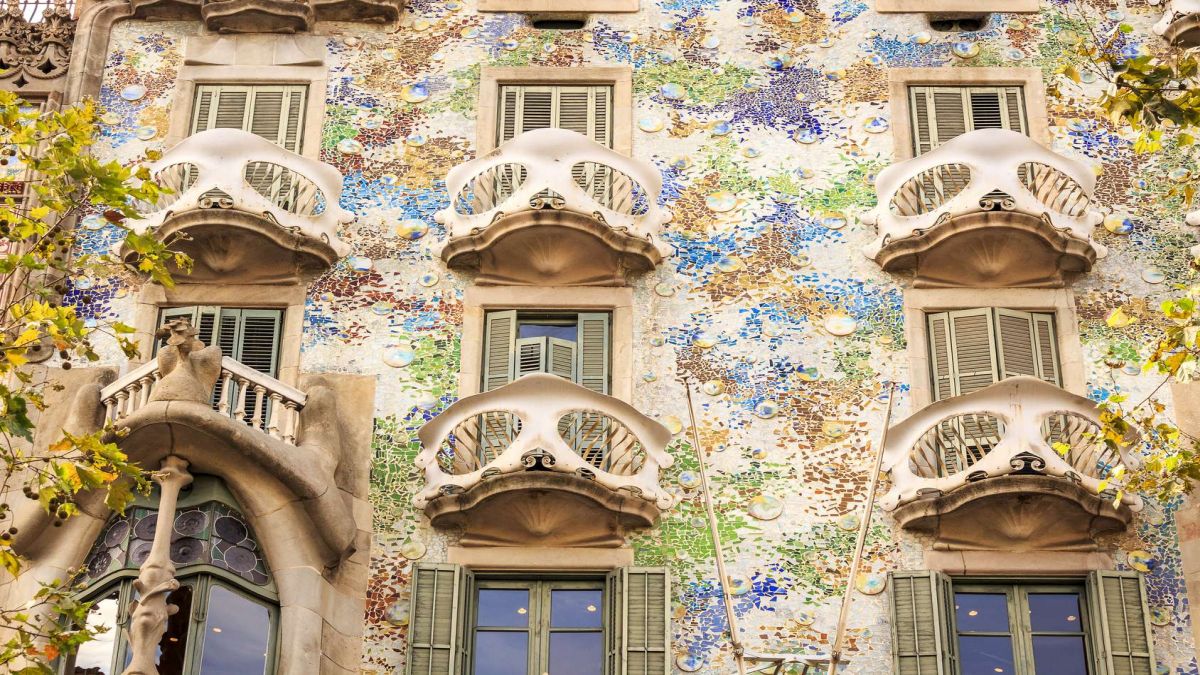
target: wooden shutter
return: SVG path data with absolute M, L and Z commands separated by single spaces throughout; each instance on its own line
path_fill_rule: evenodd
M 551 337 L 546 338 L 547 346 L 546 372 L 562 377 L 572 382 L 576 382 L 576 343 L 572 341 Z
M 669 619 L 670 593 L 669 571 L 665 568 L 646 568 L 629 567 L 616 570 L 606 576 L 607 622 L 606 629 L 607 675 L 669 675 L 670 633 Z
M 611 329 L 610 324 L 611 316 L 607 313 L 580 313 L 578 317 L 578 363 L 576 367 L 577 381 L 581 386 L 606 395 L 610 393 L 610 357 L 611 345 L 610 341 Z
M 951 386 L 950 394 L 955 396 L 969 393 L 982 389 L 998 380 L 998 367 L 992 313 L 991 309 L 970 309 L 943 313 L 949 328 L 949 358 Z
M 611 147 L 612 141 L 612 86 L 554 85 L 504 85 L 500 89 L 501 108 L 498 123 L 497 144 L 502 144 L 527 131 L 545 128 L 564 128 L 583 134 L 602 144 Z
M 997 328 L 998 344 L 998 358 L 1000 369 L 1000 379 L 1023 375 L 1038 377 L 1040 372 L 1039 363 L 1039 356 L 1036 345 L 1032 315 L 1026 312 L 1004 309 L 995 309 L 995 323 Z
M 894 673 L 898 675 L 957 675 L 957 645 L 955 636 L 953 591 L 950 579 L 940 572 L 924 571 L 902 571 L 889 573 L 890 603 Z
M 920 155 L 958 136 L 973 130 L 990 128 L 1007 129 L 1027 133 L 1024 110 L 1024 92 L 1021 86 L 989 87 L 916 86 L 909 89 L 915 154 Z
M 241 309 L 238 327 L 236 353 L 235 358 L 245 365 L 273 377 L 277 376 L 279 340 L 281 327 L 282 312 L 278 310 L 250 309 Z
M 1038 358 L 1038 364 L 1039 368 L 1038 377 L 1057 386 L 1061 386 L 1060 367 L 1054 316 L 1048 313 L 1032 313 L 1032 319 L 1034 328 L 1035 348 Z
M 418 563 L 413 568 L 409 625 L 409 640 L 406 675 L 461 675 L 466 672 L 470 661 L 470 641 L 468 637 L 473 589 L 473 575 L 461 566 L 442 563 Z
M 515 343 L 516 365 L 515 377 L 518 378 L 531 373 L 547 372 L 547 342 L 545 337 L 537 337 L 533 338 L 518 338 Z
M 1144 580 L 1140 574 L 1130 571 L 1094 571 L 1089 575 L 1087 590 L 1097 675 L 1153 675 L 1156 668 Z
M 490 391 L 506 385 L 514 379 L 515 365 L 515 346 L 517 330 L 517 311 L 501 311 L 499 312 L 489 312 L 486 316 L 483 373 L 483 391 Z
M 950 350 L 951 346 L 951 341 L 949 317 L 946 312 L 927 314 L 927 325 L 929 345 L 930 365 L 933 388 L 933 400 L 940 400 L 954 396 L 954 381 Z
M 306 87 L 299 85 L 198 85 L 196 93 L 192 129 L 193 134 L 213 128 L 232 128 L 252 132 L 293 152 L 300 152 Z

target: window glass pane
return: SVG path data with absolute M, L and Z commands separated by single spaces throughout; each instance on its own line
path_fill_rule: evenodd
M 88 615 L 87 626 L 93 629 L 104 625 L 108 630 L 80 647 L 76 654 L 72 675 L 112 675 L 112 660 L 120 630 L 117 626 L 118 592 L 115 591 L 109 595 L 95 602 Z
M 980 593 L 955 593 L 957 626 L 960 632 L 1008 632 L 1009 628 L 1007 594 L 1002 593 L 990 594 Z
M 1007 637 L 981 636 L 959 636 L 959 646 L 961 665 L 961 675 L 1015 675 L 1011 638 Z
M 1034 632 L 1083 632 L 1081 620 L 1078 594 L 1072 593 L 1053 594 L 1049 593 L 1030 593 L 1028 597 L 1031 627 Z
M 549 675 L 602 675 L 603 659 L 603 634 L 598 632 L 551 633 L 549 652 Z
M 158 668 L 160 675 L 183 675 L 185 663 L 184 659 L 186 648 L 192 608 L 192 586 L 184 584 L 167 596 L 167 603 L 176 605 L 179 609 L 167 619 L 167 629 L 158 646 Z M 132 658 L 130 653 L 126 658 Z
M 585 628 L 598 628 L 602 626 L 602 590 L 552 590 L 551 595 L 551 626 L 556 627 Z
M 478 596 L 477 625 L 491 627 L 527 627 L 529 619 L 529 591 L 524 589 L 481 589 Z
M 553 324 L 529 323 L 523 322 L 519 324 L 518 334 L 518 338 L 553 337 L 575 342 L 577 338 L 577 327 L 574 323 L 569 325 Z
M 1083 636 L 1034 636 L 1033 641 L 1035 667 L 1037 674 L 1056 675 L 1087 675 L 1086 654 Z
M 477 631 L 475 643 L 475 662 L 474 675 L 526 675 L 528 658 L 528 637 L 525 631 Z
M 204 631 L 201 673 L 209 675 L 236 673 L 247 675 L 265 673 L 271 628 L 270 611 L 261 604 L 221 586 L 213 585 L 210 590 L 208 611 Z

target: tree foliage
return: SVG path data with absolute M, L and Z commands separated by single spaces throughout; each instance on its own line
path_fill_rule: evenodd
M 3 312 L 0 322 L 0 452 L 4 473 L 0 494 L 0 564 L 13 577 L 22 573 L 24 562 L 13 545 L 20 536 L 14 515 L 24 507 L 17 500 L 35 502 L 58 526 L 77 513 L 76 498 L 85 491 L 104 491 L 108 507 L 122 512 L 137 492 L 149 490 L 148 476 L 113 443 L 103 441 L 105 431 L 80 436 L 48 429 L 41 433 L 60 436 L 46 447 L 34 447 L 35 422 L 52 388 L 51 367 L 38 363 L 57 356 L 57 366 L 68 370 L 74 362 L 98 361 L 97 342 L 112 340 L 129 358 L 138 355 L 132 328 L 117 321 L 82 315 L 80 306 L 64 301 L 78 279 L 149 279 L 170 286 L 172 269 L 189 267 L 190 261 L 148 233 L 140 234 L 127 227 L 145 205 L 156 203 L 161 191 L 145 166 L 129 166 L 99 159 L 92 151 L 98 135 L 98 108 L 91 102 L 43 113 L 10 92 L 0 91 L 0 189 L 0 284 Z M 0 628 L 7 629 L 0 647 L 0 668 L 20 674 L 51 673 L 50 662 L 96 636 L 99 627 L 85 626 L 88 604 L 76 601 L 71 578 L 43 585 L 34 600 L 19 607 L 0 607 Z M 75 223 L 90 214 L 98 214 L 130 254 L 126 260 L 109 251 L 85 251 Z
M 1071 0 L 1065 11 L 1084 32 L 1056 70 L 1061 84 L 1050 87 L 1050 95 L 1073 102 L 1083 99 L 1129 139 L 1134 152 L 1147 156 L 1166 151 L 1191 154 L 1200 126 L 1200 50 L 1176 48 L 1152 35 L 1139 37 L 1149 40 L 1138 45 L 1133 39 L 1134 27 L 1120 22 L 1100 33 L 1094 18 L 1099 11 L 1082 0 Z M 1161 400 L 1164 389 L 1170 382 L 1190 383 L 1200 377 L 1200 278 L 1175 287 L 1171 297 L 1158 305 L 1155 323 L 1163 326 L 1138 351 L 1146 356 L 1139 365 L 1141 372 L 1162 378 L 1150 394 L 1133 401 L 1122 393 L 1111 393 L 1100 405 L 1103 438 L 1111 448 L 1121 445 L 1135 433 L 1141 436 L 1145 453 L 1143 466 L 1134 469 L 1122 466 L 1113 467 L 1109 482 L 1122 489 L 1153 495 L 1165 503 L 1191 491 L 1200 474 L 1200 440 L 1181 430 L 1177 417 Z M 1186 207 L 1192 208 L 1196 193 L 1196 177 L 1171 187 L 1166 196 L 1179 198 Z M 1121 328 L 1135 320 L 1119 309 L 1107 316 L 1109 327 Z M 1079 84 L 1091 80 L 1104 87 L 1097 96 Z M 1124 355 L 1110 354 L 1106 361 L 1116 364 L 1126 361 Z M 1200 212 L 1187 216 L 1190 224 L 1199 224 Z M 1192 260 L 1193 278 L 1200 264 Z

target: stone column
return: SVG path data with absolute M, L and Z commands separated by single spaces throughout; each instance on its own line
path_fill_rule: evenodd
M 170 558 L 170 547 L 178 497 L 181 489 L 192 482 L 192 476 L 187 470 L 188 462 L 174 455 L 164 458 L 159 471 L 152 476 L 161 488 L 154 537 L 149 555 L 141 567 L 134 585 L 140 596 L 131 609 L 131 618 L 126 634 L 132 653 L 132 661 L 121 675 L 158 675 L 155 659 L 157 647 L 166 631 L 168 618 L 180 609 L 166 601 L 169 594 L 181 586 L 175 575 L 176 569 Z

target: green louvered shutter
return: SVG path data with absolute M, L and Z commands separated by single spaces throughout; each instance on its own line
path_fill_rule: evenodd
M 982 308 L 928 314 L 927 319 L 929 337 L 931 375 L 934 386 L 935 401 L 969 393 L 985 388 L 999 379 L 999 368 L 996 346 L 993 313 L 991 309 Z
M 556 85 L 505 85 L 500 88 L 501 107 L 498 122 L 498 145 L 511 140 L 521 133 L 544 128 L 562 128 L 578 132 L 606 146 L 612 146 L 612 86 Z
M 611 315 L 607 313 L 580 313 L 578 317 L 578 363 L 576 367 L 577 381 L 580 385 L 602 394 L 610 394 Z
M 485 324 L 483 375 L 483 391 L 490 391 L 501 387 L 511 382 L 515 376 L 515 350 L 517 330 L 517 311 L 487 312 Z
M 1143 576 L 1133 571 L 1093 571 L 1088 578 L 1088 598 L 1097 675 L 1154 675 L 1156 666 Z
M 197 86 L 191 134 L 215 128 L 232 128 L 254 133 L 293 152 L 300 152 L 301 146 L 306 87 L 301 85 L 241 85 L 207 84 Z
M 470 641 L 468 636 L 471 600 L 473 592 L 473 574 L 459 565 L 443 563 L 419 563 L 414 566 L 412 576 L 406 675 L 466 675 L 470 662 Z
M 608 619 L 606 641 L 607 675 L 669 675 L 670 633 L 670 580 L 667 568 L 648 568 L 628 567 L 616 570 L 606 576 L 606 590 Z
M 1038 364 L 1039 370 L 1038 377 L 1057 386 L 1062 386 L 1060 374 L 1061 368 L 1058 351 L 1054 315 L 1047 313 L 1032 313 L 1032 319 L 1034 328 L 1035 348 L 1039 360 Z
M 950 350 L 951 342 L 949 318 L 947 313 L 935 313 L 927 315 L 927 323 L 929 346 L 930 369 L 933 387 L 933 400 L 940 400 L 954 396 L 954 386 Z
M 527 374 L 547 372 L 547 346 L 545 337 L 536 337 L 534 338 L 518 338 L 515 342 L 515 378 L 519 378 Z
M 1024 106 L 1024 90 L 1020 86 L 986 87 L 914 86 L 909 89 L 915 155 L 923 154 L 952 139 L 973 130 L 990 128 L 1007 129 L 1027 134 Z
M 1054 384 L 1059 384 L 1057 350 L 1053 320 L 1053 314 L 1035 313 L 1004 309 L 995 309 L 995 321 L 999 338 L 999 358 L 1001 379 L 1021 375 L 1036 377 Z
M 949 577 L 938 572 L 928 571 L 899 571 L 889 573 L 889 597 L 891 617 L 893 660 L 893 673 L 897 675 L 957 675 L 957 645 L 955 637 L 953 591 Z

